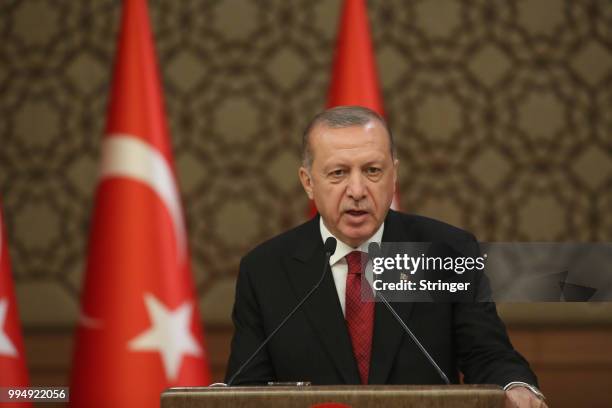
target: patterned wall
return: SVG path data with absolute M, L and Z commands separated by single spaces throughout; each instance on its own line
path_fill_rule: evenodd
M 401 163 L 401 200 L 404 210 L 434 216 L 471 230 L 483 240 L 612 240 L 612 3 L 608 1 L 377 0 L 368 2 L 387 114 L 396 136 Z M 324 104 L 340 1 L 336 0 L 282 0 L 156 1 L 150 5 L 163 77 L 174 148 L 186 211 L 202 312 L 208 322 L 228 322 L 238 258 L 256 243 L 304 220 L 307 203 L 297 179 L 301 128 Z M 4 0 L 0 5 L 0 189 L 4 204 L 22 316 L 27 326 L 72 325 L 77 312 L 88 226 L 120 7 L 117 1 Z

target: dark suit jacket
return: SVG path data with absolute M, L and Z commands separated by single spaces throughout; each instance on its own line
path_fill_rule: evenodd
M 232 342 L 226 381 L 251 354 L 320 278 L 324 261 L 323 244 L 319 228 L 319 216 L 260 245 L 243 258 L 240 265 L 233 316 L 235 331 Z M 523 381 L 537 386 L 537 379 L 524 358 L 513 349 L 493 303 L 397 303 L 393 304 L 399 314 L 418 337 L 452 382 L 457 383 L 462 371 L 465 383 L 483 383 L 504 385 L 512 381 Z M 315 385 L 338 384 L 360 384 L 360 379 L 349 336 L 332 275 L 328 270 L 322 285 L 239 376 L 233 384 L 255 384 L 270 381 L 310 381 Z M 441 384 L 442 380 L 413 342 L 381 302 L 375 305 L 375 318 L 369 384 Z M 424 217 L 403 214 L 390 210 L 385 221 L 383 242 L 417 242 L 474 241 L 474 236 L 447 224 Z

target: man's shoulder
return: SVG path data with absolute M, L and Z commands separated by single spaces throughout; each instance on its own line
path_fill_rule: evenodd
M 259 244 L 248 252 L 243 258 L 243 260 L 254 261 L 263 261 L 277 258 L 281 255 L 285 255 L 290 253 L 295 250 L 296 246 L 301 242 L 305 240 L 321 239 L 318 227 L 318 216 L 302 224 L 281 233 Z
M 393 224 L 395 228 L 399 228 L 408 233 L 415 242 L 459 241 L 471 240 L 475 239 L 474 235 L 467 231 L 442 221 L 432 218 L 420 215 L 404 213 L 391 210 L 388 215 L 387 222 Z

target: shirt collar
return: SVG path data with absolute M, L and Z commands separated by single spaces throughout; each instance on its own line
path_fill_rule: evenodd
M 384 221 L 377 231 L 367 240 L 358 247 L 354 248 L 338 239 L 328 230 L 323 221 L 322 217 L 320 217 L 320 232 L 324 243 L 330 236 L 336 238 L 337 242 L 336 250 L 330 258 L 330 265 L 333 265 L 342 259 L 352 251 L 360 251 L 368 253 L 368 247 L 371 242 L 374 242 L 380 245 L 381 244 L 384 228 Z

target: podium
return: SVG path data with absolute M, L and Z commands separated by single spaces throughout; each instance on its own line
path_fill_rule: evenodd
M 363 386 L 345 385 L 347 386 L 291 386 L 223 387 L 184 387 L 170 388 L 161 394 L 161 408 L 198 408 L 202 407 L 269 408 L 281 407 L 286 408 L 311 407 L 327 403 L 344 404 L 349 407 L 356 408 L 382 407 L 389 408 L 401 407 L 406 408 L 504 408 L 505 392 L 498 385 L 458 385 L 436 386 L 371 385 Z

